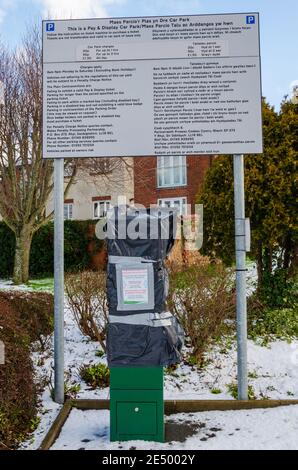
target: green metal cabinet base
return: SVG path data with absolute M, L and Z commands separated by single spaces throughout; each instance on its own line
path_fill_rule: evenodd
M 164 413 L 163 390 L 163 367 L 114 367 L 110 369 L 110 441 L 139 440 L 147 440 L 151 441 L 164 442 Z

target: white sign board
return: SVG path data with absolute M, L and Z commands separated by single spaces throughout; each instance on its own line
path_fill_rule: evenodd
M 238 14 L 73 20 L 43 21 L 43 156 L 48 158 L 59 157 L 91 157 L 165 155 L 262 153 L 261 89 L 260 82 L 259 23 L 258 13 Z

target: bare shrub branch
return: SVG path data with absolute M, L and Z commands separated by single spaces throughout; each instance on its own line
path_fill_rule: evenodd
M 196 358 L 198 362 L 202 360 L 202 355 L 209 345 L 211 340 L 218 336 L 221 331 L 225 320 L 233 316 L 235 309 L 235 300 L 232 285 L 231 273 L 221 265 L 195 265 L 179 271 L 172 271 L 170 275 L 170 290 L 168 300 L 169 309 L 173 311 L 179 319 L 185 330 L 186 334 L 189 338 L 193 349 L 193 354 Z
M 79 273 L 67 275 L 65 281 L 66 292 L 69 305 L 78 326 L 82 333 L 87 336 L 92 340 L 99 342 L 103 350 L 106 351 L 106 342 L 105 344 L 107 321 L 108 323 L 108 310 L 106 294 L 106 274 L 103 272 L 83 271 Z

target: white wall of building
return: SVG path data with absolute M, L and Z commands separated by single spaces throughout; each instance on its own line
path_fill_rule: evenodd
M 72 220 L 84 220 L 93 219 L 93 198 L 101 198 L 106 199 L 110 197 L 111 204 L 116 206 L 119 197 L 123 198 L 128 203 L 134 198 L 133 162 L 133 158 L 126 158 L 126 164 L 124 163 L 115 171 L 110 175 L 105 176 L 99 175 L 89 175 L 84 172 L 79 171 L 65 198 L 66 201 L 73 200 L 72 215 Z M 53 197 L 50 197 L 45 210 L 48 215 L 53 209 Z M 65 187 L 68 181 L 65 177 Z

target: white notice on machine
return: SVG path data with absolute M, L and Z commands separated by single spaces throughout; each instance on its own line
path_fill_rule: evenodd
M 126 305 L 133 304 L 148 304 L 148 273 L 147 269 L 123 269 L 122 272 L 123 299 L 123 303 Z

